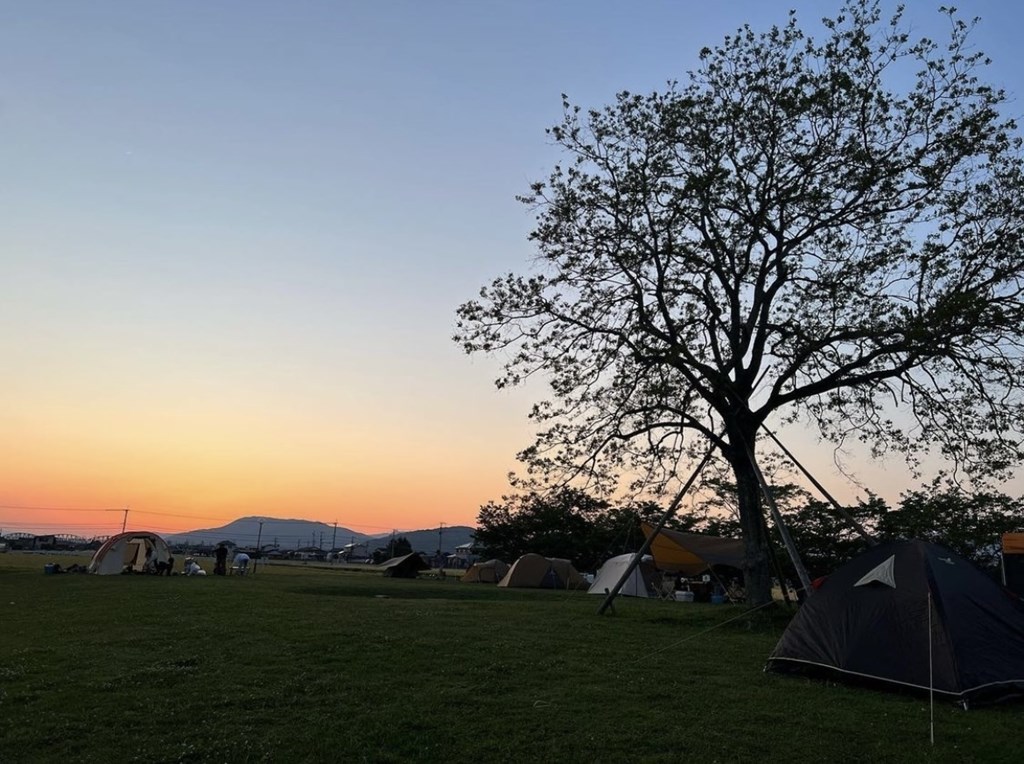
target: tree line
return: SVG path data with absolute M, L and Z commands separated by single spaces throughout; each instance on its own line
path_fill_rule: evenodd
M 480 507 L 476 540 L 482 555 L 511 562 L 527 552 L 568 559 L 580 570 L 595 571 L 610 556 L 636 551 L 644 541 L 641 522 L 656 523 L 665 510 L 653 501 L 616 506 L 576 488 L 564 488 L 546 493 L 534 492 L 508 496 Z M 999 565 L 999 537 L 1004 533 L 1024 530 L 1024 497 L 1014 498 L 997 491 L 970 492 L 941 479 L 920 488 L 904 492 L 893 507 L 877 496 L 844 508 L 876 541 L 919 538 L 938 543 L 995 575 Z M 780 484 L 771 490 L 810 576 L 823 576 L 867 549 L 869 544 L 830 504 L 814 498 L 796 484 Z M 723 481 L 713 482 L 711 495 L 670 520 L 666 527 L 682 531 L 737 538 L 742 534 L 735 486 Z M 775 535 L 771 536 L 773 556 L 784 576 L 793 579 L 794 572 Z

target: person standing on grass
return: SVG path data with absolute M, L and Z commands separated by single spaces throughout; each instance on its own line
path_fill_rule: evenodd
M 157 569 L 158 575 L 165 575 L 169 576 L 172 575 L 175 560 L 174 559 L 173 555 L 169 555 L 167 561 L 157 561 Z
M 243 575 L 247 574 L 250 557 L 246 552 L 239 552 L 234 559 L 234 565 L 239 575 Z
M 226 563 L 228 552 L 227 547 L 222 543 L 217 546 L 215 550 L 215 558 L 214 575 L 226 575 Z

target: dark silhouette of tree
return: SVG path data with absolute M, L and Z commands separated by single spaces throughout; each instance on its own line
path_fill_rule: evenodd
M 999 566 L 1000 540 L 1003 533 L 1024 531 L 1024 497 L 1014 499 L 1001 492 L 987 490 L 969 493 L 958 486 L 938 478 L 930 486 L 903 493 L 898 507 L 880 516 L 877 529 L 880 536 L 892 539 L 920 538 L 945 546 L 984 569 L 994 572 Z
M 828 503 L 806 497 L 804 501 L 790 507 L 782 512 L 795 544 L 800 551 L 802 560 L 810 576 L 814 578 L 828 574 L 838 567 L 866 551 L 872 543 L 862 537 Z M 878 497 L 872 497 L 867 501 L 844 507 L 845 511 L 863 527 L 876 533 L 880 519 L 888 509 L 886 503 Z M 796 574 L 783 552 L 780 548 L 776 554 L 785 573 L 792 581 L 796 581 Z
M 377 548 L 372 555 L 373 560 L 376 565 L 395 557 L 400 557 L 412 553 L 413 549 L 410 541 L 404 536 L 398 536 L 392 538 L 386 546 Z
M 811 425 L 830 443 L 857 438 L 878 453 L 898 451 L 912 463 L 932 448 L 973 474 L 998 477 L 1021 458 L 1024 255 L 1024 175 L 1015 124 L 998 113 L 1006 95 L 979 79 L 987 59 L 968 42 L 972 26 L 947 9 L 951 32 L 945 44 L 909 38 L 899 11 L 888 22 L 870 0 L 849 0 L 818 43 L 803 34 L 795 19 L 760 35 L 745 26 L 715 49 L 705 48 L 687 82 L 647 95 L 623 93 L 607 108 L 583 112 L 566 99 L 564 121 L 548 133 L 569 157 L 523 199 L 537 211 L 538 266 L 532 274 L 502 276 L 460 309 L 456 339 L 469 352 L 499 352 L 505 361 L 498 386 L 517 385 L 533 374 L 547 375 L 552 393 L 530 413 L 539 426 L 536 443 L 520 455 L 537 481 L 578 482 L 604 496 L 627 474 L 636 489 L 668 486 L 683 464 L 712 443 L 733 474 L 746 553 L 745 585 L 751 603 L 770 597 L 769 545 L 755 468 L 762 423 Z
M 495 557 L 511 562 L 527 552 L 571 560 L 582 571 L 594 571 L 609 557 L 638 549 L 644 540 L 640 522 L 656 519 L 662 510 L 651 503 L 624 507 L 614 507 L 577 489 L 569 487 L 547 492 L 506 496 L 500 503 L 492 502 L 480 507 L 474 541 L 480 548 L 484 557 Z

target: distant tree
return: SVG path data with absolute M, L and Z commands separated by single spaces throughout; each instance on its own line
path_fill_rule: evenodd
M 394 557 L 400 557 L 412 553 L 413 549 L 410 541 L 404 536 L 397 536 L 389 540 L 387 546 L 379 547 L 373 552 L 372 557 L 375 564 L 379 564 L 388 560 Z
M 830 504 L 813 498 L 800 486 L 790 482 L 778 482 L 771 485 L 770 490 L 802 559 L 803 564 L 812 578 L 826 574 L 864 551 L 871 545 L 842 514 Z M 697 532 L 726 537 L 739 537 L 742 531 L 739 519 L 739 495 L 735 485 L 720 477 L 710 481 L 713 492 L 700 503 L 694 515 L 698 520 L 693 527 Z M 843 511 L 869 532 L 874 532 L 887 507 L 883 500 L 873 497 L 866 502 L 843 507 Z M 796 581 L 796 573 L 777 534 L 769 533 L 772 554 L 783 574 L 791 581 Z
M 929 484 L 902 494 L 899 505 L 891 509 L 884 500 L 876 496 L 842 508 L 879 542 L 917 538 L 943 545 L 982 568 L 992 571 L 999 565 L 999 538 L 1004 533 L 1024 530 L 1024 497 L 1015 499 L 1001 492 L 986 490 L 970 492 L 941 476 Z M 865 551 L 871 545 L 829 504 L 812 498 L 796 485 L 772 486 L 785 521 L 807 569 L 813 577 L 825 575 Z M 695 531 L 712 535 L 735 536 L 739 530 L 734 511 L 736 488 L 726 483 L 719 483 L 714 497 L 702 503 L 692 527 Z M 774 552 L 785 574 L 792 577 L 794 573 L 777 538 L 772 538 Z
M 812 578 L 829 574 L 838 567 L 866 551 L 873 543 L 862 537 L 847 520 L 828 503 L 805 496 L 803 501 L 796 503 L 782 512 L 795 544 L 800 551 L 803 563 Z M 876 534 L 880 519 L 888 509 L 883 499 L 872 497 L 866 501 L 842 507 L 846 513 L 872 534 Z M 781 547 L 777 555 L 786 574 L 792 578 L 795 574 Z
M 971 493 L 939 478 L 931 486 L 903 493 L 898 508 L 889 511 L 881 517 L 878 527 L 880 535 L 889 539 L 921 538 L 944 546 L 981 567 L 993 571 L 999 566 L 1000 540 L 1002 533 L 1024 531 L 1024 497 L 1014 499 L 997 491 L 982 491 Z
M 531 476 L 554 483 L 585 479 L 601 493 L 615 489 L 622 475 L 636 476 L 636 490 L 678 480 L 677 469 L 711 443 L 733 473 L 746 552 L 746 592 L 754 604 L 770 599 L 769 542 L 755 468 L 762 423 L 810 423 L 828 443 L 858 438 L 879 454 L 895 449 L 912 462 L 933 446 L 963 469 L 983 477 L 1002 475 L 1021 458 L 1024 332 L 1024 170 L 1015 123 L 999 115 L 1006 95 L 979 79 L 987 60 L 969 41 L 972 26 L 947 9 L 951 35 L 943 44 L 909 38 L 899 10 L 887 23 L 873 0 L 848 0 L 818 43 L 804 35 L 794 19 L 761 35 L 745 26 L 715 49 L 705 48 L 687 83 L 645 96 L 622 92 L 612 106 L 583 113 L 566 99 L 564 120 L 548 134 L 569 157 L 523 198 L 537 213 L 538 270 L 527 276 L 505 275 L 461 307 L 455 339 L 469 352 L 499 352 L 506 361 L 498 386 L 516 385 L 540 372 L 550 379 L 551 396 L 531 411 L 539 428 L 536 443 L 521 454 Z
M 639 516 L 649 516 L 653 509 L 649 506 L 627 509 L 617 509 L 575 488 L 564 488 L 547 493 L 531 493 L 504 497 L 501 503 L 491 502 L 481 507 L 478 515 L 475 539 L 485 557 L 497 557 L 510 562 L 528 552 L 571 560 L 580 570 L 595 570 L 609 556 L 638 548 L 643 541 L 638 521 Z

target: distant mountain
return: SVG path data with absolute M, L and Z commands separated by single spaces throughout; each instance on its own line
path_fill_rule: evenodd
M 329 550 L 334 546 L 341 547 L 349 543 L 366 543 L 371 551 L 379 547 L 387 547 L 392 534 L 374 537 L 340 526 L 307 520 L 260 517 L 242 517 L 220 527 L 200 529 L 165 536 L 170 544 L 214 545 L 222 541 L 232 541 L 238 546 L 255 547 L 258 539 L 261 546 L 274 544 L 284 549 L 314 546 Z M 407 537 L 414 550 L 433 554 L 437 550 L 439 541 L 439 528 L 408 531 L 396 531 L 395 535 Z M 472 541 L 475 528 L 467 526 L 444 526 L 441 530 L 440 539 L 444 552 L 451 553 L 458 546 Z
M 330 549 L 334 542 L 340 547 L 351 542 L 364 542 L 369 536 L 341 526 L 305 520 L 261 517 L 243 517 L 216 528 L 198 529 L 166 536 L 166 540 L 172 544 L 216 544 L 222 541 L 231 541 L 240 546 L 255 547 L 258 539 L 261 546 L 275 544 L 284 549 L 322 545 L 324 549 Z M 262 532 L 259 526 L 262 520 Z
M 410 543 L 414 551 L 432 554 L 437 551 L 439 542 L 442 546 L 442 551 L 452 553 L 456 547 L 471 542 L 476 529 L 468 526 L 443 526 L 439 537 L 439 528 L 410 531 L 396 531 L 395 536 L 404 536 Z M 376 548 L 381 547 L 386 548 L 391 538 L 391 533 L 385 536 L 369 539 L 367 543 L 371 551 Z

